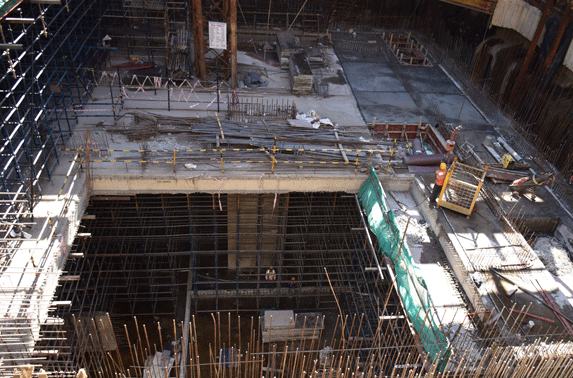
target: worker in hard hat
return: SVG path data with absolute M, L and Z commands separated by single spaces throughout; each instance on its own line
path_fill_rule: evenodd
M 447 167 L 446 163 L 442 162 L 439 169 L 435 171 L 435 182 L 429 201 L 432 206 L 436 205 L 436 200 L 442 189 L 443 184 L 447 173 Z
M 266 277 L 265 275 L 266 281 L 276 281 L 276 273 L 273 267 L 271 266 L 266 272 Z
M 292 289 L 296 288 L 296 281 L 295 277 L 292 277 L 289 283 L 288 282 L 288 286 L 291 290 Z

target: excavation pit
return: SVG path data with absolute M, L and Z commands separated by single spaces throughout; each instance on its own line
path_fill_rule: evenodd
M 324 330 L 306 329 L 299 338 L 291 336 L 286 342 L 278 342 L 279 351 L 287 345 L 311 350 L 309 356 L 328 346 L 339 352 L 349 347 L 349 337 L 364 346 L 376 343 L 389 353 L 402 352 L 394 358 L 405 359 L 407 353 L 420 353 L 386 265 L 380 266 L 369 244 L 356 195 L 344 193 L 295 193 L 278 194 L 146 194 L 92 197 L 81 225 L 82 237 L 76 238 L 71 254 L 84 257 L 69 259 L 66 269 L 70 275 L 79 276 L 75 281 L 64 281 L 58 291 L 58 299 L 71 301 L 71 306 L 59 313 L 69 331 L 75 330 L 81 346 L 84 332 L 78 332 L 77 319 L 106 311 L 112 320 L 122 318 L 113 328 L 121 331 L 121 322 L 129 323 L 129 331 L 119 332 L 120 350 L 125 369 L 132 365 L 131 375 L 142 361 L 131 360 L 129 348 L 148 337 L 151 349 L 169 348 L 169 340 L 178 340 L 187 321 L 201 323 L 191 327 L 191 340 L 199 340 L 200 361 L 207 361 L 230 347 L 246 351 L 245 340 L 261 346 L 259 367 L 274 368 L 267 356 L 277 342 L 265 343 L 260 333 L 259 318 L 267 309 L 292 310 L 294 314 L 309 313 L 324 315 Z M 75 358 L 88 361 L 92 369 L 98 369 L 97 348 L 73 347 Z M 216 335 L 227 341 L 216 346 L 202 343 Z M 160 325 L 163 330 L 144 335 L 143 324 L 147 331 Z M 369 358 L 368 348 L 354 355 Z M 391 371 L 396 361 L 380 368 Z M 274 271 L 274 280 L 267 280 L 270 268 Z M 252 318 L 253 326 L 247 326 L 242 322 Z M 141 319 L 137 326 L 131 316 Z M 150 358 L 153 352 L 138 358 Z M 343 328 L 346 339 L 341 338 Z

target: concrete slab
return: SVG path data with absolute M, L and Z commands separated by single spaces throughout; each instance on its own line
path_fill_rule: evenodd
M 280 330 L 292 328 L 294 327 L 294 312 L 291 310 L 266 310 L 264 314 L 263 324 L 264 330 L 274 329 Z
M 354 92 L 366 91 L 387 92 L 402 92 L 406 91 L 400 80 L 395 76 L 390 68 L 379 63 L 367 63 L 357 62 L 355 63 L 343 63 L 345 73 Z
M 417 107 L 413 103 L 408 93 L 404 93 L 386 97 L 379 102 L 379 104 L 373 105 L 359 105 L 365 120 L 371 123 L 375 117 L 379 123 L 396 123 L 401 124 L 405 122 L 408 123 L 417 123 L 420 117 L 424 117 L 424 113 Z M 425 117 L 422 122 L 426 122 Z
M 448 77 L 439 66 L 435 66 L 431 67 L 404 67 L 400 71 L 401 79 L 410 83 L 414 90 L 420 93 L 451 94 L 463 94 L 460 90 Z
M 381 45 L 384 51 L 353 51 L 337 49 L 335 44 L 335 48 L 364 118 L 369 123 L 375 118 L 381 122 L 391 122 L 396 123 L 413 122 L 427 113 L 432 114 L 439 114 L 445 121 L 466 124 L 482 124 L 488 122 L 465 96 L 460 86 L 453 82 L 441 67 L 437 65 L 432 67 L 412 67 L 399 65 L 391 55 L 386 44 Z M 340 38 L 347 39 L 348 35 L 337 33 L 332 39 Z
M 486 120 L 474 106 L 461 94 L 436 93 L 421 93 L 419 94 L 421 102 L 426 109 L 431 109 L 438 112 L 443 115 L 443 121 L 459 124 L 468 127 L 476 124 L 480 125 L 486 123 Z

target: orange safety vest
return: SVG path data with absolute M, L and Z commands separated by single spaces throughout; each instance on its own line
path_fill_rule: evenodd
M 436 178 L 435 183 L 436 185 L 441 186 L 443 185 L 445 177 L 446 177 L 446 171 L 444 170 L 438 170 L 436 171 L 435 172 Z

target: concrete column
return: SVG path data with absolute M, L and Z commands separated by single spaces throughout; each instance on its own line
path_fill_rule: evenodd
M 282 250 L 278 244 L 279 238 L 279 226 L 280 218 L 279 209 L 273 209 L 274 194 L 250 194 L 244 195 L 228 194 L 228 226 L 228 265 L 228 269 L 249 269 L 249 267 L 259 267 L 263 272 L 274 263 L 276 255 L 262 252 L 260 262 L 258 252 L 268 250 Z M 239 250 L 238 260 L 236 254 L 235 250 Z

